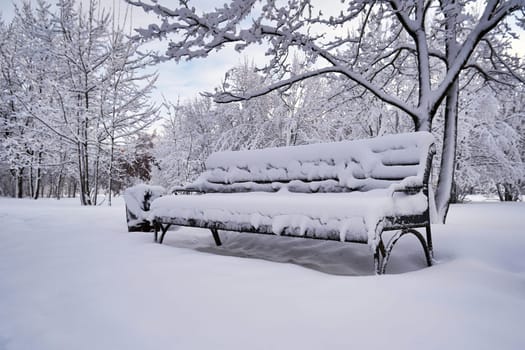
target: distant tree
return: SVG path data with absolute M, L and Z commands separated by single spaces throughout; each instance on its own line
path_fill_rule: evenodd
M 150 181 L 152 177 L 152 171 L 155 161 L 153 150 L 154 146 L 154 140 L 157 135 L 145 133 L 140 133 L 135 136 L 133 141 L 128 143 L 126 147 L 121 149 L 117 154 L 116 161 L 118 164 L 118 171 L 120 176 L 116 177 L 113 186 L 117 186 L 116 191 L 119 192 L 122 187 L 128 187 L 137 183 Z
M 519 183 L 525 176 L 525 165 L 520 154 L 520 135 L 516 129 L 506 121 L 507 118 L 500 103 L 492 91 L 486 87 L 476 94 L 484 98 L 472 100 L 460 113 L 462 117 L 459 124 L 458 141 L 458 159 L 456 163 L 457 175 L 455 181 L 455 199 L 460 200 L 468 194 L 478 191 L 485 193 L 497 192 L 501 200 L 517 200 L 519 196 Z
M 228 113 L 216 113 L 212 99 L 201 97 L 185 103 L 171 103 L 166 101 L 163 111 L 166 115 L 162 133 L 157 141 L 154 153 L 156 162 L 155 180 L 167 188 L 191 181 L 204 169 L 204 161 L 215 149 L 221 130 L 221 125 L 227 128 Z M 217 116 L 221 116 L 225 122 L 221 122 Z
M 26 2 L 19 8 L 15 8 L 16 16 L 9 26 L 3 28 L 3 39 L 0 48 L 2 74 L 0 81 L 3 86 L 1 97 L 4 107 L 2 111 L 2 132 L 4 140 L 0 155 L 8 165 L 15 179 L 16 187 L 15 193 L 17 197 L 28 195 L 36 199 L 40 196 L 43 165 L 44 161 L 48 161 L 54 146 L 39 128 L 35 115 L 45 114 L 49 111 L 44 107 L 50 103 L 49 87 L 46 78 L 50 72 L 51 63 L 48 56 L 42 51 L 43 43 L 48 39 L 44 33 L 38 33 L 34 30 L 37 20 L 48 24 L 50 19 L 45 13 L 46 7 L 40 3 L 35 13 Z M 24 192 L 24 182 L 28 183 Z
M 109 43 L 109 59 L 104 68 L 105 72 L 100 89 L 100 117 L 102 143 L 107 144 L 108 148 L 108 179 L 107 188 L 111 189 L 114 179 L 115 165 L 115 150 L 118 143 L 137 135 L 141 138 L 145 129 L 149 127 L 159 118 L 158 107 L 149 100 L 149 96 L 154 88 L 157 78 L 155 73 L 143 73 L 142 69 L 151 63 L 151 59 L 139 53 L 139 44 L 129 40 L 124 30 L 128 20 L 128 12 L 126 8 L 122 24 L 116 22 L 112 17 L 112 29 L 108 31 Z M 108 190 L 108 202 L 111 206 L 112 196 L 111 190 Z
M 15 17 L 9 25 L 0 25 L 0 101 L 0 136 L 2 140 L 0 147 L 0 165 L 9 167 L 16 186 L 14 193 L 19 197 L 30 195 L 35 199 L 45 193 L 60 198 L 65 191 L 69 195 L 78 191 L 82 205 L 95 205 L 100 188 L 111 188 L 116 169 L 114 151 L 117 146 L 122 147 L 158 119 L 157 107 L 148 100 L 157 76 L 140 72 L 152 60 L 138 53 L 139 43 L 129 40 L 119 19 L 99 7 L 97 1 L 90 0 L 85 7 L 72 0 L 61 0 L 53 7 L 44 1 L 38 0 L 35 7 L 28 1 L 15 9 Z

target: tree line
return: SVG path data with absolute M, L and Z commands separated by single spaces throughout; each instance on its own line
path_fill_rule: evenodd
M 73 0 L 60 0 L 53 6 L 44 0 L 40 0 L 33 6 L 29 1 L 15 7 L 15 17 L 8 23 L 0 22 L 0 194 L 21 197 L 29 196 L 35 199 L 43 195 L 58 197 L 79 195 L 82 205 L 97 205 L 97 194 L 106 192 L 111 203 L 111 189 L 117 190 L 133 172 L 134 163 L 150 161 L 140 152 L 140 141 L 149 142 L 143 132 L 158 118 L 158 107 L 151 103 L 149 96 L 154 87 L 156 76 L 142 70 L 152 59 L 138 54 L 139 44 L 129 39 L 129 12 L 106 11 L 93 0 L 83 6 Z
M 346 82 L 328 77 L 316 77 L 296 83 L 285 90 L 277 90 L 258 98 L 226 104 L 215 103 L 211 96 L 202 96 L 186 102 L 166 102 L 164 112 L 165 117 L 161 134 L 157 136 L 152 151 L 156 166 L 151 169 L 153 179 L 167 188 L 191 182 L 204 170 L 206 158 L 214 151 L 252 149 L 367 138 L 387 134 L 413 131 L 413 125 L 406 115 L 368 94 L 364 94 L 358 89 L 345 89 Z M 503 86 L 489 86 L 482 78 L 475 78 L 461 90 L 458 114 L 459 119 L 456 170 L 451 202 L 460 202 L 469 194 L 498 195 L 501 200 L 518 200 L 520 194 L 525 193 L 525 95 L 523 90 L 513 91 Z M 228 71 L 222 85 L 239 92 L 246 91 L 270 84 L 251 61 L 247 60 Z M 438 135 L 443 133 L 444 109 L 439 109 L 433 132 Z M 293 71 L 297 74 L 306 69 L 304 61 L 296 57 L 293 61 Z M 438 152 L 434 164 L 440 163 L 442 153 Z M 437 150 L 441 149 L 441 138 L 437 137 Z M 434 180 L 438 174 L 438 168 L 434 167 Z
M 157 181 L 168 187 L 190 181 L 203 170 L 206 157 L 213 151 L 260 148 L 352 139 L 416 130 L 430 130 L 436 137 L 438 151 L 433 178 L 438 219 L 444 222 L 449 204 L 473 193 L 498 194 L 502 200 L 516 200 L 525 188 L 524 72 L 523 53 L 518 54 L 512 46 L 524 29 L 524 0 L 492 1 L 380 1 L 358 0 L 335 2 L 327 8 L 312 0 L 265 0 L 231 1 L 211 11 L 201 11 L 185 0 L 169 9 L 156 2 L 126 1 L 158 15 L 162 23 L 153 23 L 129 41 L 120 17 L 99 8 L 94 0 L 84 10 L 72 0 L 60 0 L 54 8 L 42 0 L 33 9 L 28 3 L 16 9 L 15 18 L 8 24 L 0 23 L 1 106 L 0 189 L 4 195 L 37 197 L 44 192 L 58 196 L 80 194 L 82 204 L 96 204 L 97 194 L 103 190 L 108 193 L 137 179 Z M 241 52 L 250 45 L 264 45 L 268 59 L 264 66 L 256 66 L 248 60 L 226 72 L 221 86 L 190 101 L 166 101 L 161 112 L 148 98 L 157 77 L 144 73 L 143 67 L 157 61 L 201 59 L 230 45 Z M 140 43 L 166 37 L 170 40 L 164 55 L 138 55 Z M 158 137 L 144 132 L 161 113 L 165 116 L 163 131 Z

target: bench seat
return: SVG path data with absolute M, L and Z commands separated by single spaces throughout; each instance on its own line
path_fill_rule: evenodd
M 367 243 L 374 249 L 379 239 L 375 228 L 384 217 L 399 217 L 424 213 L 427 208 L 427 198 L 421 193 L 412 194 L 394 193 L 388 189 L 377 189 L 364 192 L 332 193 L 319 193 L 311 194 L 282 191 L 271 193 L 264 192 L 234 193 L 225 194 L 213 193 L 198 195 L 185 195 L 162 197 L 152 203 L 152 214 L 165 223 L 169 222 L 175 225 L 187 225 L 191 223 L 202 226 L 205 221 L 216 226 L 221 224 L 221 229 L 252 232 L 262 231 L 279 235 L 302 236 L 325 239 Z

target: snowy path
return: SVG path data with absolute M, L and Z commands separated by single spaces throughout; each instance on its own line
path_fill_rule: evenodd
M 80 208 L 75 200 L 17 200 L 0 198 L 0 350 L 91 349 L 377 349 L 525 349 L 524 316 L 525 312 L 524 203 L 512 204 L 486 203 L 452 207 L 448 226 L 433 226 L 438 265 L 422 270 L 422 252 L 409 239 L 393 251 L 410 253 L 409 259 L 392 259 L 391 271 L 417 271 L 378 277 L 372 275 L 372 261 L 366 246 L 352 245 L 251 235 L 229 234 L 223 247 L 216 248 L 208 231 L 184 229 L 168 233 L 165 245 L 153 244 L 151 234 L 126 233 L 123 204 L 112 207 Z M 296 264 L 277 264 L 291 258 Z M 244 259 L 237 256 L 257 257 L 261 259 Z M 337 276 L 359 274 L 364 276 Z

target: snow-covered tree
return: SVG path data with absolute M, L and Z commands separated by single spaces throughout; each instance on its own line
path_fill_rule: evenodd
M 113 12 L 112 27 L 109 33 L 109 57 L 102 80 L 100 90 L 100 122 L 102 126 L 102 138 L 108 146 L 109 157 L 108 162 L 108 181 L 107 188 L 111 189 L 114 178 L 115 158 L 115 150 L 117 145 L 136 135 L 144 137 L 141 133 L 158 118 L 158 108 L 149 101 L 149 96 L 153 89 L 157 78 L 155 74 L 140 73 L 140 70 L 151 63 L 149 58 L 138 53 L 139 46 L 137 42 L 129 41 L 124 31 L 127 22 L 128 12 L 126 8 L 123 24 L 115 21 Z M 111 206 L 112 190 L 108 190 L 108 202 Z
M 263 71 L 279 79 L 274 83 L 239 94 L 228 89 L 214 94 L 217 102 L 240 101 L 257 97 L 319 75 L 339 75 L 361 87 L 382 101 L 402 111 L 411 118 L 416 130 L 431 130 L 433 120 L 445 100 L 445 129 L 437 196 L 437 207 L 440 220 L 445 221 L 451 194 L 455 165 L 457 125 L 458 78 L 463 70 L 476 65 L 473 54 L 490 32 L 499 26 L 506 26 L 506 19 L 513 19 L 523 29 L 525 0 L 490 1 L 485 2 L 448 0 L 434 1 L 376 1 L 358 0 L 333 3 L 322 11 L 314 8 L 314 1 L 302 0 L 275 1 L 271 0 L 233 0 L 213 10 L 204 13 L 192 7 L 190 1 L 180 1 L 177 7 L 169 8 L 154 2 L 125 0 L 161 17 L 161 22 L 138 31 L 141 37 L 147 39 L 170 36 L 171 41 L 165 54 L 160 59 L 192 59 L 206 56 L 230 44 L 240 51 L 253 44 L 266 43 L 270 60 Z M 293 76 L 288 68 L 287 59 L 294 50 L 302 51 L 313 64 L 307 72 Z M 406 73 L 413 77 L 412 88 L 397 89 L 398 75 Z M 432 68 L 441 67 L 437 73 Z
M 60 197 L 65 186 L 71 187 L 73 176 L 79 182 L 73 185 L 74 192 L 79 189 L 81 204 L 97 204 L 97 195 L 101 188 L 111 189 L 113 176 L 117 171 L 114 153 L 115 148 L 135 141 L 135 137 L 158 118 L 157 109 L 148 99 L 155 83 L 155 75 L 140 72 L 151 60 L 138 54 L 138 43 L 130 41 L 120 20 L 99 7 L 96 0 L 81 5 L 72 0 L 60 0 L 54 8 L 44 1 L 37 1 L 36 8 L 28 1 L 17 7 L 12 23 L 0 27 L 0 69 L 2 74 L 0 78 L 2 107 L 2 145 L 0 149 L 0 163 L 10 169 L 15 180 L 17 197 L 28 193 L 36 199 L 48 187 L 48 192 Z M 43 178 L 48 181 L 47 185 L 42 183 Z M 28 190 L 22 191 L 25 183 Z
M 45 34 L 35 31 L 35 22 L 49 23 L 49 17 L 46 13 L 46 6 L 40 2 L 36 12 L 32 10 L 27 2 L 20 7 L 16 9 L 16 17 L 4 32 L 4 39 L 0 47 L 2 78 L 2 98 L 4 102 L 2 130 L 5 140 L 0 155 L 9 167 L 16 180 L 16 197 L 22 197 L 25 193 L 35 198 L 40 194 L 43 165 L 44 161 L 48 161 L 53 151 L 53 146 L 46 137 L 47 133 L 41 131 L 35 116 L 45 114 L 49 111 L 44 106 L 50 102 L 49 87 L 47 80 L 52 64 L 48 56 L 43 53 L 43 43 L 48 39 Z M 27 177 L 27 188 L 25 192 L 23 184 Z
M 520 182 L 525 176 L 525 165 L 520 153 L 520 135 L 518 130 L 509 123 L 508 117 L 503 109 L 503 103 L 497 99 L 495 93 L 486 86 L 475 94 L 481 97 L 464 104 L 465 108 L 459 111 L 461 116 L 458 133 L 458 159 L 456 165 L 457 175 L 455 179 L 455 194 L 458 200 L 475 191 L 483 193 L 498 193 L 501 200 L 517 200 L 519 196 L 519 188 Z
M 167 102 L 163 105 L 166 115 L 162 134 L 156 145 L 154 153 L 157 168 L 154 172 L 155 180 L 167 188 L 191 181 L 204 169 L 204 161 L 217 147 L 217 141 L 220 137 L 221 131 L 226 129 L 230 125 L 227 121 L 230 115 L 217 112 L 211 99 L 202 97 L 183 104 L 175 104 Z M 222 123 L 217 116 L 223 116 Z
M 217 104 L 209 97 L 201 97 L 188 102 L 175 104 L 166 102 L 166 121 L 163 127 L 163 132 L 155 146 L 155 158 L 160 171 L 155 170 L 155 179 L 167 188 L 193 180 L 204 168 L 204 161 L 211 152 L 219 150 L 234 150 L 305 144 L 315 142 L 343 140 L 352 137 L 375 136 L 389 129 L 387 112 L 377 110 L 374 127 L 369 126 L 359 117 L 365 109 L 370 111 L 362 97 L 349 91 L 342 93 L 337 81 L 333 86 L 325 77 L 319 77 L 300 82 L 282 91 L 274 91 L 260 98 L 235 102 L 228 104 Z M 255 70 L 255 65 L 246 61 L 228 71 L 222 85 L 236 91 L 247 91 L 265 83 L 264 77 Z M 299 73 L 303 68 L 304 62 L 295 59 L 295 69 Z

